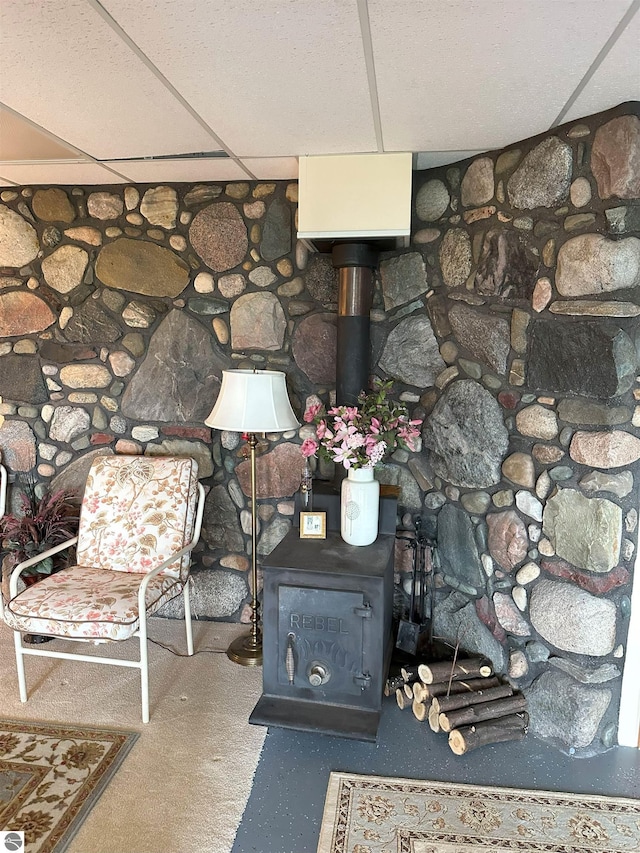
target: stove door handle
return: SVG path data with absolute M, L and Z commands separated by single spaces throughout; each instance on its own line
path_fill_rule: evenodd
M 287 636 L 287 642 L 285 660 L 285 668 L 288 679 L 290 685 L 294 685 L 296 663 L 295 665 L 295 643 L 296 637 L 294 633 L 290 632 Z

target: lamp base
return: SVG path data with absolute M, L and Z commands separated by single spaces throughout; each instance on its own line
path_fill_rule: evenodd
M 261 666 L 263 662 L 263 651 L 261 641 L 256 642 L 251 634 L 237 638 L 231 643 L 226 652 L 228 658 L 235 663 L 246 666 Z

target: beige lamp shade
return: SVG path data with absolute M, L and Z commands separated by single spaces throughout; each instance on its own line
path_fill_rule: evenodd
M 297 428 L 300 424 L 291 407 L 286 387 L 286 378 L 284 373 L 278 371 L 260 370 L 224 370 L 220 391 L 212 411 L 205 421 L 206 425 L 220 430 L 251 433 L 282 432 Z

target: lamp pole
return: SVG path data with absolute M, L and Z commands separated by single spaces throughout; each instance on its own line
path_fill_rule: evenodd
M 255 433 L 251 432 L 246 435 L 250 450 L 251 482 L 251 540 L 252 544 L 251 565 L 251 631 L 249 635 L 239 637 L 231 643 L 227 651 L 227 655 L 233 662 L 243 665 L 261 665 L 263 660 L 261 632 L 259 625 L 260 620 L 258 594 L 257 545 L 256 480 L 256 454 L 257 438 Z

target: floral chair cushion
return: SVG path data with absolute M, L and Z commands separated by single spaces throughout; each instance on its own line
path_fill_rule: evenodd
M 146 573 L 187 544 L 192 538 L 197 496 L 197 463 L 192 458 L 125 456 L 96 457 L 90 469 L 82 503 L 76 561 L 82 566 L 132 573 Z M 164 570 L 186 580 L 191 557 L 187 554 Z
M 73 566 L 47 577 L 27 588 L 10 602 L 5 609 L 5 622 L 16 631 L 73 638 L 124 640 L 132 636 L 139 629 L 139 619 L 137 593 L 142 579 L 137 573 L 79 566 Z M 150 581 L 146 594 L 146 612 L 151 614 L 182 591 L 184 585 L 179 579 L 167 575 L 163 572 Z

